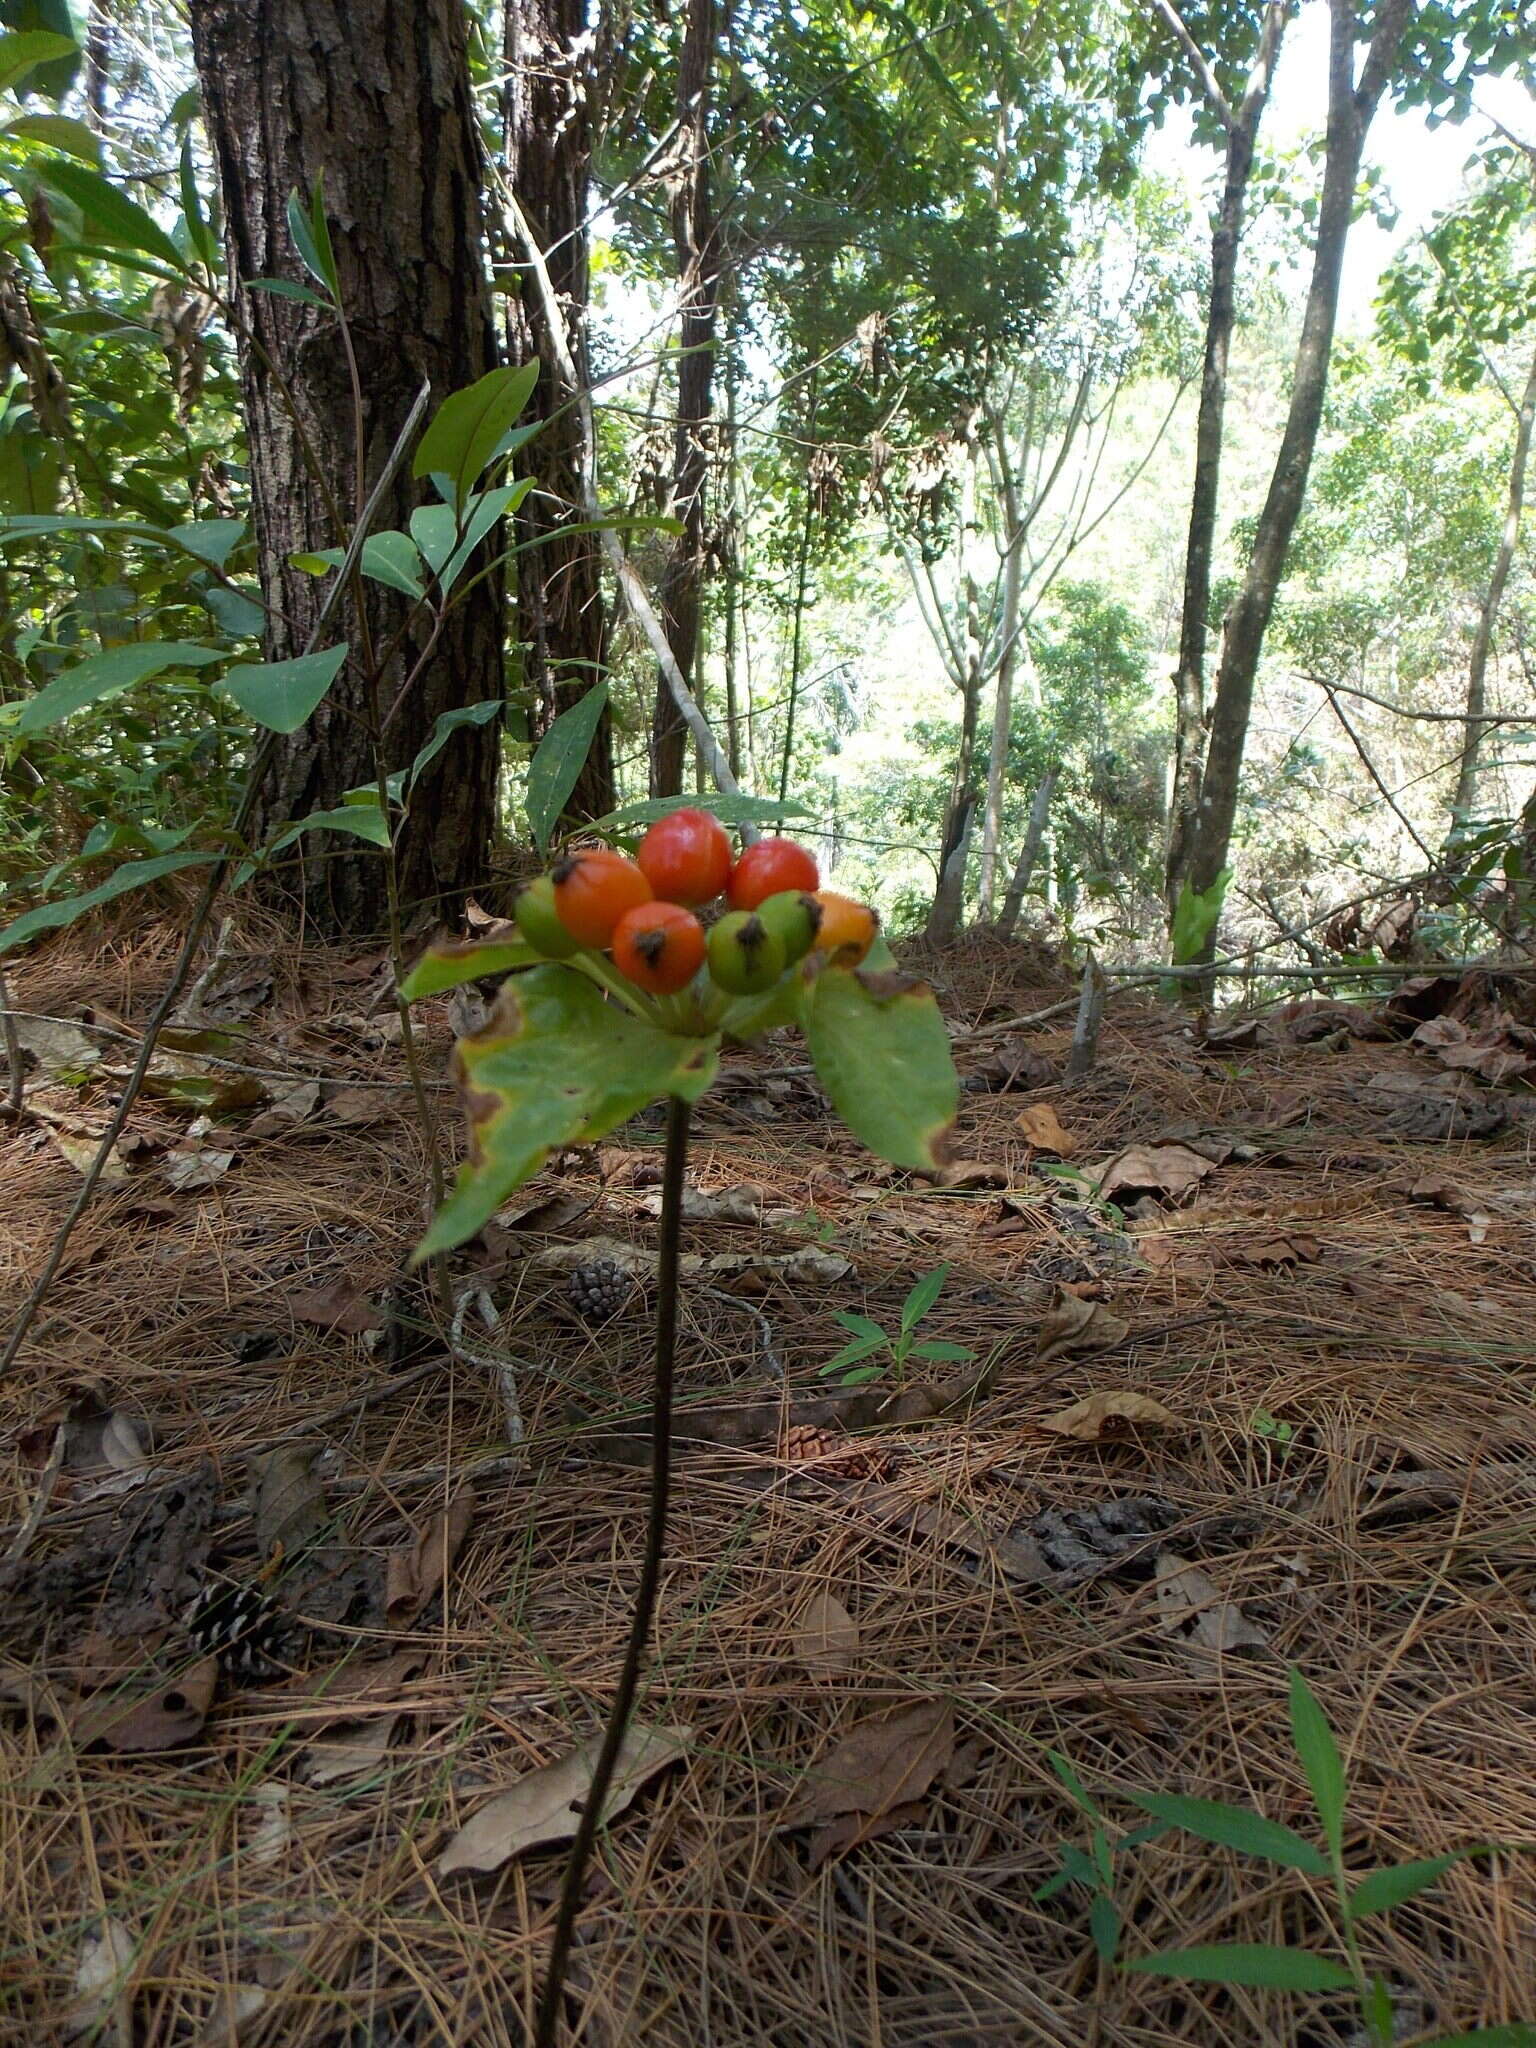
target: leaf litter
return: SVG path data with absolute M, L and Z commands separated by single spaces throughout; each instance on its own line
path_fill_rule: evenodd
M 1523 1084 L 1491 1084 L 1361 1006 L 1268 1012 L 1233 1074 L 1192 1047 L 1183 1016 L 1117 994 L 1098 1070 L 1059 1095 L 1071 1022 L 1018 1036 L 1007 1086 L 968 1091 L 956 1150 L 1007 1179 L 950 1201 L 898 1174 L 866 1175 L 774 1047 L 742 1057 L 729 1100 L 770 1102 L 773 1116 L 709 1119 L 695 1161 L 702 1191 L 760 1193 L 760 1213 L 690 1222 L 691 1288 L 685 1293 L 677 1505 L 641 1720 L 698 1731 L 605 1834 L 604 1872 L 582 1917 L 571 2016 L 598 2040 L 642 2016 L 658 2048 L 821 2032 L 834 2010 L 853 2040 L 1030 2035 L 1065 2044 L 1099 2030 L 1200 2048 L 1225 2021 L 1197 1987 L 1172 2004 L 1143 1980 L 1095 1973 L 1082 1900 L 1024 1904 L 1088 1831 L 1063 1809 L 1039 1760 L 1054 1747 L 1099 1786 L 1166 1788 L 1304 1815 L 1272 1644 L 1304 1666 L 1372 1789 L 1365 1826 L 1399 1857 L 1536 1837 L 1536 1753 L 1518 1713 L 1532 1471 L 1524 1383 L 1532 1302 Z M 249 1585 L 270 1561 L 297 1637 L 293 1681 L 215 1686 L 197 1731 L 176 1749 L 73 1749 L 108 1911 L 138 1943 L 145 1871 L 162 1898 L 132 2020 L 190 2040 L 239 2032 L 209 1987 L 249 1996 L 245 2033 L 347 2032 L 365 1999 L 402 2042 L 448 2011 L 471 2033 L 485 1963 L 522 2006 L 526 1934 L 559 1882 L 561 1839 L 509 1855 L 499 1882 L 453 1884 L 423 1913 L 399 1884 L 452 1840 L 443 1788 L 471 1823 L 533 1759 L 567 1760 L 607 1707 L 640 1545 L 646 1473 L 607 1458 L 646 1430 L 648 1299 L 595 1334 L 574 1325 L 550 1250 L 580 1261 L 605 1237 L 649 1270 L 655 1130 L 569 1151 L 467 1258 L 484 1261 L 529 1424 L 527 1466 L 481 1479 L 442 1615 L 429 1536 L 463 1480 L 505 1452 L 490 1376 L 446 1355 L 411 1302 L 387 1356 L 291 1306 L 307 1290 L 366 1319 L 419 1231 L 421 1168 L 398 1051 L 383 1031 L 349 1041 L 370 994 L 317 951 L 276 968 L 274 995 L 232 1057 L 291 1075 L 200 1140 L 240 1158 L 204 1200 L 182 1194 L 130 1218 L 220 1067 L 189 1046 L 178 1085 L 132 1121 L 129 1173 L 88 1215 L 43 1336 L 13 1382 L 7 1543 L 23 1530 L 62 1419 L 64 1380 L 87 1381 L 137 1432 L 147 1467 L 124 1496 L 86 1497 L 131 1473 L 63 1471 L 21 1558 L 0 1572 L 5 1779 L 25 1788 L 66 1754 L 49 1707 L 130 1710 L 191 1668 L 176 1619 L 208 1574 Z M 1513 1858 L 1445 1887 L 1402 1960 L 1439 2032 L 1520 2014 L 1536 1939 Z M 31 1919 L 9 1992 L 36 2039 L 61 2031 L 92 1899 L 37 1806 L 10 1794 L 8 1881 Z M 1127 1918 L 1164 1941 L 1169 1911 L 1253 1941 L 1306 1902 L 1288 1889 L 1234 1893 L 1224 1860 L 1170 1835 L 1115 1859 Z M 930 1327 L 985 1361 L 953 1387 L 826 1389 L 816 1370 L 842 1342 L 831 1313 L 852 1306 L 889 1326 L 922 1269 L 952 1266 Z M 815 1774 L 857 1727 L 950 1699 L 986 1739 L 906 1795 L 868 1759 L 858 1794 L 816 1819 Z M 29 1009 L 139 1018 L 168 952 L 102 961 L 58 946 L 20 964 Z M 945 963 L 955 1028 L 1072 995 L 1060 984 L 1000 1002 L 1020 957 L 978 936 Z M 1049 1090 L 1082 1174 L 1148 1151 L 1159 1183 L 1080 1198 L 1019 1114 Z M 58 1211 L 58 1152 L 12 1155 L 13 1295 Z M 788 1425 L 879 1454 L 883 1476 L 803 1477 L 775 1454 Z M 1093 1396 L 1136 1395 L 1174 1417 L 1064 1436 L 1040 1427 Z M 785 1373 L 768 1381 L 749 1320 L 710 1307 L 709 1286 L 757 1290 Z M 1144 1200 L 1177 1254 L 1161 1266 L 1112 1212 Z M 385 1607 L 407 1564 L 423 1603 L 400 1636 Z M 1438 1174 L 1491 1226 L 1473 1243 L 1470 1214 L 1409 1190 Z M 446 1003 L 421 1012 L 429 1063 L 447 1054 Z M 109 1074 L 67 1097 L 90 1128 Z M 368 1122 L 338 1120 L 324 1098 L 355 1088 Z M 277 1355 L 239 1350 L 239 1331 L 283 1332 Z M 269 1108 L 307 1086 L 280 1127 L 252 1133 Z M 1498 1756 L 1498 1771 L 1445 1767 L 1453 1756 Z

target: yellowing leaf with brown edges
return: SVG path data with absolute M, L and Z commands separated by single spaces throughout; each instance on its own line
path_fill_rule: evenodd
M 1154 1399 L 1129 1391 L 1114 1390 L 1094 1393 L 1049 1417 L 1038 1426 L 1052 1433 L 1089 1443 L 1120 1441 L 1141 1429 L 1177 1429 L 1185 1426 L 1175 1414 Z

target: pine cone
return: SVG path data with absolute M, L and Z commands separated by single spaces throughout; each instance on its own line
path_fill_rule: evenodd
M 200 1590 L 187 1612 L 183 1625 L 200 1655 L 216 1655 L 226 1676 L 237 1682 L 261 1681 L 276 1675 L 281 1670 L 273 1655 L 282 1619 L 281 1610 L 269 1590 L 259 1585 L 247 1586 L 211 1584 Z
M 786 1462 L 813 1470 L 817 1477 L 831 1479 L 886 1478 L 893 1468 L 890 1453 L 880 1448 L 860 1444 L 821 1425 L 803 1424 L 789 1427 L 780 1441 L 779 1454 Z
M 601 1259 L 577 1267 L 571 1273 L 568 1285 L 568 1296 L 573 1306 L 589 1324 L 603 1322 L 618 1314 L 626 1305 L 633 1287 L 633 1277 L 613 1260 Z

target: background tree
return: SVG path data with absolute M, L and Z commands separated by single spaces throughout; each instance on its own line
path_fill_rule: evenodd
M 197 69 L 221 183 L 230 269 L 237 292 L 253 279 L 304 280 L 284 211 L 290 194 L 323 188 L 345 328 L 310 303 L 264 291 L 242 292 L 241 364 L 261 585 L 273 610 L 265 642 L 269 660 L 301 652 L 322 602 L 320 583 L 291 557 L 334 545 L 380 471 L 424 379 L 439 400 L 485 373 L 495 358 L 481 214 L 481 151 L 469 85 L 462 0 L 421 0 L 406 35 L 389 0 L 361 0 L 349 10 L 344 34 L 328 0 L 194 0 L 190 10 Z M 387 766 L 409 765 L 443 712 L 504 695 L 501 579 L 486 575 L 438 626 L 404 596 L 370 581 L 360 615 L 348 605 L 339 628 L 355 656 L 310 722 L 283 744 L 256 821 L 259 834 L 329 806 L 375 775 L 363 671 L 374 657 L 381 663 Z M 401 895 L 431 902 L 482 881 L 495 818 L 496 730 L 483 724 L 457 730 L 418 784 L 399 848 Z M 371 930 L 383 922 L 382 876 L 376 856 L 346 851 L 314 866 L 303 891 L 307 912 L 329 929 Z M 404 527 L 421 493 L 405 470 L 378 511 L 380 527 Z

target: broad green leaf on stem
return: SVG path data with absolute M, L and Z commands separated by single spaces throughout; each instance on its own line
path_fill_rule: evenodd
M 533 486 L 533 478 L 523 478 L 512 484 L 475 494 L 464 500 L 458 509 L 446 504 L 418 508 L 410 517 L 410 532 L 423 558 L 437 577 L 440 593 L 444 598 L 452 590 L 474 553 L 499 519 L 518 508 Z
M 1370 1871 L 1354 1888 L 1349 1897 L 1347 1910 L 1351 1920 L 1391 1910 L 1429 1887 L 1457 1863 L 1488 1851 L 1478 1846 L 1428 1859 L 1407 1862 Z
M 186 263 L 171 237 L 147 212 L 116 185 L 84 164 L 55 159 L 41 168 L 45 182 L 75 203 L 95 237 L 112 248 L 136 251 L 151 256 L 178 273 L 185 273 Z
M 302 726 L 325 696 L 348 655 L 346 644 L 280 662 L 235 666 L 222 679 L 222 686 L 254 722 L 280 733 L 290 733 Z
M 413 474 L 420 478 L 439 471 L 452 480 L 455 502 L 476 483 L 531 396 L 541 368 L 536 358 L 525 365 L 496 368 L 464 390 L 453 393 L 443 401 L 420 440 L 413 462 Z
M 948 1264 L 942 1264 L 919 1278 L 909 1292 L 903 1304 L 900 1316 L 900 1328 L 909 1333 L 935 1306 L 950 1271 Z
M 1290 1669 L 1290 1716 L 1294 1746 L 1305 1771 L 1335 1864 L 1341 1859 L 1345 1797 L 1345 1773 L 1335 1738 L 1322 1710 L 1297 1666 Z
M 611 1004 L 576 970 L 548 963 L 507 981 L 483 1030 L 458 1042 L 453 1064 L 470 1128 L 470 1156 L 416 1255 L 417 1261 L 463 1242 L 489 1219 L 501 1202 L 563 1144 L 600 1138 L 660 1096 L 695 1101 L 713 1079 L 718 1057 L 718 1040 L 675 1037 Z
M 1318 1876 L 1327 1876 L 1330 1867 L 1327 1859 L 1318 1848 L 1291 1829 L 1249 1809 L 1210 1800 L 1174 1795 L 1131 1793 L 1133 1802 L 1160 1820 L 1212 1842 Z
M 543 853 L 587 759 L 609 696 L 606 679 L 593 685 L 578 701 L 551 721 L 529 763 L 524 808 L 536 844 Z
M 1068 1792 L 1074 1803 L 1084 1814 L 1097 1821 L 1099 1817 L 1098 1810 L 1083 1786 L 1076 1772 L 1064 1756 L 1051 1748 L 1046 1753 L 1052 1768 Z
M 6 124 L 2 132 L 8 137 L 42 143 L 92 165 L 99 165 L 101 158 L 100 139 L 84 122 L 69 116 L 54 114 L 34 114 L 23 116 Z
M 182 844 L 191 834 L 193 827 L 161 828 L 134 821 L 102 821 L 93 826 L 82 843 L 80 853 L 82 859 L 129 850 L 158 854 L 168 852 Z
M 412 785 L 448 742 L 454 732 L 464 726 L 482 726 L 494 720 L 504 709 L 504 699 L 491 699 L 460 707 L 440 714 L 427 741 L 412 762 L 407 780 Z
M 325 286 L 334 302 L 339 296 L 339 285 L 333 252 L 324 210 L 322 182 L 317 178 L 308 208 L 297 190 L 291 193 L 287 202 L 286 214 L 290 235 L 302 260 L 316 280 Z
M 181 524 L 167 531 L 166 538 L 176 547 L 222 571 L 235 548 L 246 534 L 247 522 L 241 519 L 225 519 L 215 518 Z
M 192 643 L 154 642 L 129 644 L 104 650 L 87 658 L 55 678 L 21 706 L 12 728 L 19 733 L 39 732 L 86 707 L 173 668 L 198 668 L 225 658 L 221 650 Z
M 427 949 L 400 985 L 400 995 L 407 1001 L 418 1000 L 481 978 L 537 964 L 539 956 L 521 940 L 495 941 L 467 941 L 445 942 Z
M 700 809 L 717 818 L 722 825 L 769 824 L 788 818 L 806 818 L 814 815 L 804 804 L 791 800 L 782 801 L 736 793 L 719 793 L 645 799 L 625 806 L 596 821 L 593 829 L 598 832 L 621 830 L 630 825 L 647 825 L 682 808 Z
M 1218 1944 L 1182 1950 L 1166 1951 L 1124 1963 L 1126 1971 L 1192 1981 L 1220 1983 L 1256 1988 L 1316 1992 L 1354 1989 L 1354 1976 L 1342 1964 L 1305 1950 L 1259 1944 Z
M 881 1344 L 887 1342 L 887 1334 L 882 1326 L 867 1316 L 847 1311 L 838 1311 L 833 1319 L 855 1336 Z
M 0 35 L 0 91 L 9 89 L 40 65 L 78 57 L 79 46 L 69 37 L 40 30 L 33 30 Z
M 286 279 L 247 279 L 246 289 L 259 291 L 312 306 L 328 312 L 334 311 L 331 301 L 324 299 L 307 287 Z
M 218 239 L 204 211 L 198 191 L 189 132 L 183 136 L 179 169 L 179 190 L 188 237 L 200 258 L 211 272 L 217 271 L 219 263 Z
M 69 925 L 95 907 L 177 871 L 207 863 L 214 857 L 204 852 L 180 852 L 124 865 L 99 886 L 77 895 L 39 906 L 21 915 L 0 933 L 0 955 L 45 931 Z
M 314 812 L 288 826 L 255 858 L 243 861 L 232 879 L 232 888 L 242 887 L 261 867 L 308 832 L 319 830 L 346 832 L 386 849 L 390 842 L 389 826 L 380 808 L 376 790 L 364 793 L 338 807 Z
M 543 431 L 544 421 L 537 420 L 520 427 L 514 427 L 501 437 L 484 466 L 489 467 L 515 454 Z M 433 471 L 430 480 L 445 504 L 456 507 L 461 496 L 453 476 L 445 471 Z M 572 523 L 561 527 L 562 536 L 578 535 L 585 530 L 581 525 Z M 535 539 L 512 551 L 519 553 L 538 543 Z
M 51 514 L 23 514 L 0 517 L 0 544 L 63 534 L 118 534 L 159 546 L 173 545 L 168 530 L 140 522 Z
M 1188 881 L 1183 884 L 1175 909 L 1171 929 L 1172 958 L 1175 965 L 1197 961 L 1220 916 L 1233 870 L 1225 867 L 1208 890 L 1196 893 Z
M 958 1084 L 947 1031 L 929 986 L 899 976 L 833 969 L 818 975 L 808 1004 L 807 1041 L 816 1072 L 839 1115 L 870 1150 L 898 1166 L 931 1171 L 942 1165 L 944 1142 L 958 1110 Z
M 360 551 L 359 568 L 365 576 L 416 600 L 425 593 L 420 571 L 420 553 L 411 537 L 402 531 L 388 530 L 367 536 Z M 332 548 L 291 557 L 294 566 L 313 574 L 321 574 L 340 567 L 346 556 L 345 549 Z
M 911 1345 L 907 1353 L 907 1357 L 935 1362 L 950 1363 L 966 1362 L 974 1358 L 975 1354 L 971 1348 L 943 1340 L 924 1339 Z

